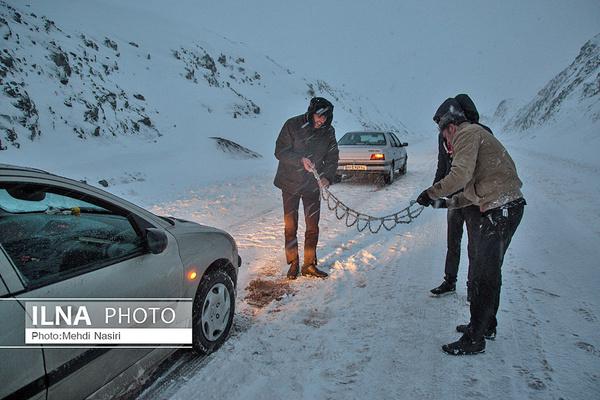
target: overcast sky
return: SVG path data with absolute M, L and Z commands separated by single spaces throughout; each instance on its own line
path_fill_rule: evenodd
M 109 6 L 143 8 L 145 12 L 157 13 L 167 21 L 209 29 L 234 40 L 243 42 L 303 75 L 319 77 L 350 90 L 355 90 L 370 97 L 381 108 L 397 114 L 413 130 L 433 130 L 431 117 L 441 101 L 460 92 L 470 93 L 483 113 L 492 113 L 500 100 L 511 97 L 523 100 L 531 99 L 543 85 L 572 61 L 584 43 L 600 32 L 600 0 L 531 0 L 477 1 L 375 0 L 370 2 L 341 0 L 315 1 L 265 0 L 261 1 L 233 0 L 208 1 L 190 0 L 167 1 L 161 0 L 101 0 Z

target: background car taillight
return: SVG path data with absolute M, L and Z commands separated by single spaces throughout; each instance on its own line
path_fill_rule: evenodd
M 385 155 L 382 153 L 373 153 L 375 154 L 371 154 L 370 159 L 373 160 L 385 160 Z

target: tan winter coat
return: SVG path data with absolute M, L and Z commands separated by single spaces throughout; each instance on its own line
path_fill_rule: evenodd
M 473 204 L 479 206 L 482 212 L 498 207 L 522 197 L 521 191 L 522 183 L 518 176 L 514 162 L 502 144 L 492 135 L 479 125 L 466 122 L 460 125 L 452 141 L 453 157 L 450 173 L 427 190 L 428 195 L 433 199 L 448 196 L 463 188 L 465 189 L 451 198 L 448 203 L 448 208 L 461 208 Z

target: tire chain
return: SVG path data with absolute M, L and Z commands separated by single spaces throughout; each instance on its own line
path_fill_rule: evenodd
M 347 206 L 326 188 L 320 186 L 321 196 L 326 203 L 329 210 L 334 212 L 337 219 L 345 222 L 345 225 L 349 228 L 356 225 L 358 231 L 362 232 L 368 227 L 370 232 L 374 234 L 378 233 L 382 227 L 390 231 L 400 224 L 409 224 L 421 214 L 425 207 L 417 204 L 415 200 L 411 200 L 409 206 L 395 213 L 381 217 L 374 217 L 367 214 L 361 213 Z M 311 171 L 318 182 L 320 181 L 320 177 L 315 168 Z

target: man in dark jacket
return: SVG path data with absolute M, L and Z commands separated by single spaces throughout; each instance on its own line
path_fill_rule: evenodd
M 458 270 L 460 262 L 461 248 L 461 243 L 463 232 L 463 227 L 466 223 L 468 237 L 471 238 L 476 229 L 475 223 L 477 223 L 480 215 L 479 207 L 472 205 L 463 208 L 455 209 L 448 209 L 447 216 L 447 250 L 445 264 L 445 270 L 444 281 L 437 287 L 430 291 L 435 296 L 439 296 L 455 292 Z M 449 174 L 451 168 L 452 154 L 448 149 L 442 134 L 438 134 L 438 162 L 433 185 Z M 478 124 L 491 133 L 491 129 L 479 123 L 479 114 L 475 105 L 471 98 L 466 94 L 460 94 L 453 98 L 457 101 L 469 122 Z M 469 268 L 467 278 L 467 301 L 470 303 L 472 297 L 470 287 L 471 277 L 471 269 Z M 468 244 L 467 248 L 468 252 L 469 266 L 473 259 L 473 252 L 472 245 Z M 434 115 L 433 120 L 438 123 L 441 116 L 439 112 Z
M 327 187 L 334 181 L 339 155 L 334 129 L 331 125 L 333 117 L 333 105 L 326 99 L 319 97 L 312 98 L 306 113 L 293 117 L 286 121 L 282 128 L 276 143 L 275 155 L 279 162 L 274 184 L 282 190 L 285 230 L 285 243 L 286 261 L 290 265 L 287 275 L 289 279 L 296 279 L 299 271 L 299 261 L 297 236 L 299 203 L 302 199 L 306 226 L 304 252 L 304 260 L 301 272 L 303 276 L 328 277 L 327 273 L 316 268 L 317 262 L 316 248 L 318 243 L 320 211 L 320 187 Z M 318 182 L 313 173 L 315 169 L 320 177 Z
M 449 148 L 454 153 L 450 173 L 444 178 L 421 193 L 417 199 L 418 203 L 425 206 L 430 205 L 439 199 L 463 189 L 447 201 L 448 208 L 460 208 L 470 205 L 477 205 L 481 213 L 477 226 L 477 230 L 470 241 L 473 247 L 472 274 L 472 299 L 470 307 L 471 318 L 469 324 L 456 326 L 457 331 L 464 334 L 458 341 L 442 346 L 443 351 L 453 355 L 482 353 L 485 349 L 485 338 L 495 338 L 497 322 L 496 317 L 500 300 L 501 270 L 505 253 L 522 218 L 525 204 L 521 190 L 522 183 L 518 176 L 514 162 L 505 148 L 497 139 L 481 126 L 469 123 L 455 98 L 448 98 L 435 113 L 440 115 L 438 126 Z

